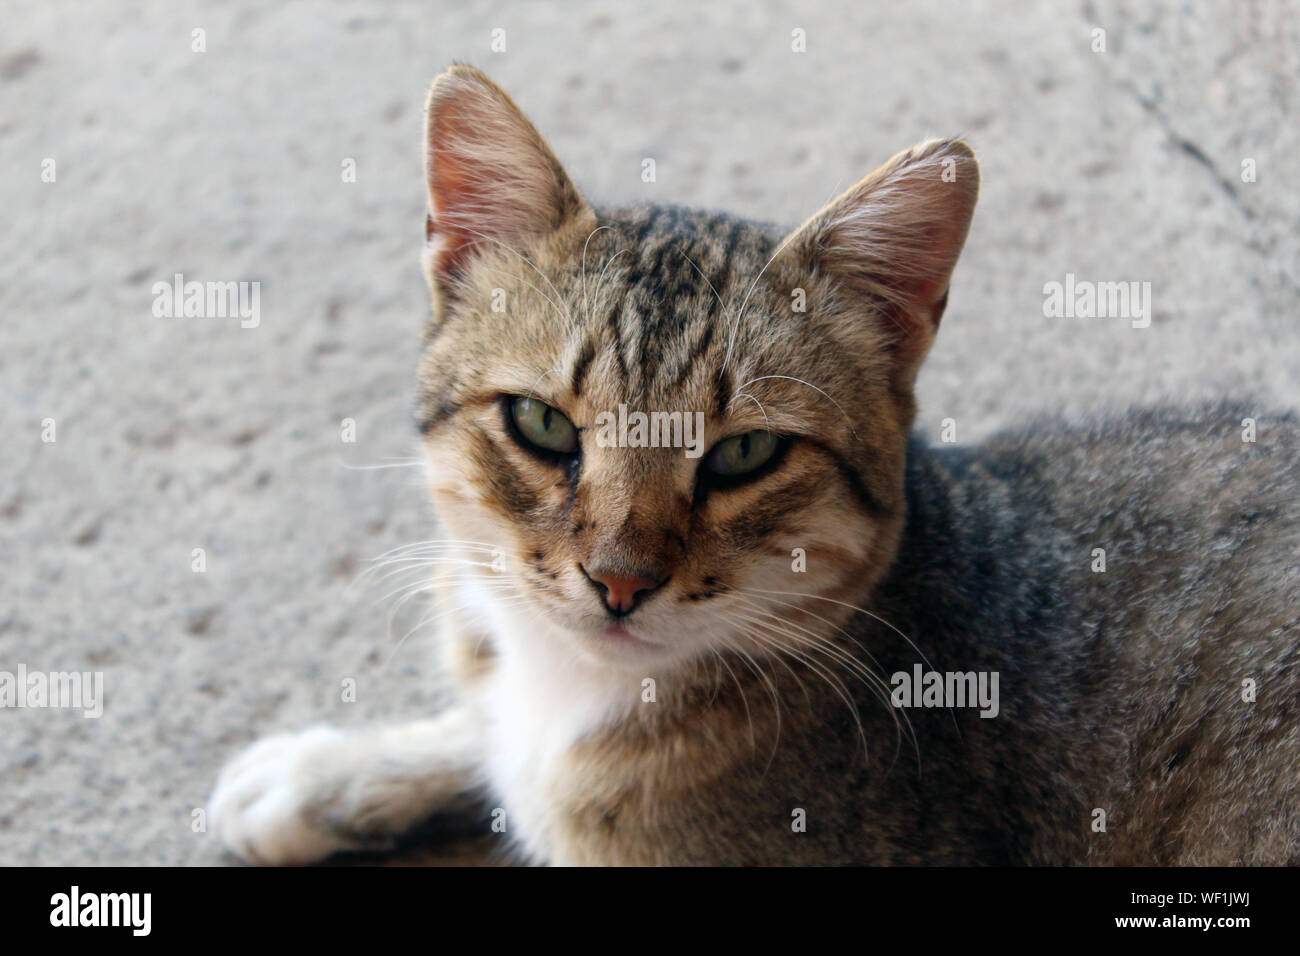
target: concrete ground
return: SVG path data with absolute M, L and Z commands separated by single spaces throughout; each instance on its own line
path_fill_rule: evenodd
M 391 626 L 384 586 L 352 583 L 371 556 L 432 533 L 416 467 L 390 467 L 416 454 L 409 414 L 419 331 L 428 309 L 417 260 L 422 239 L 421 112 L 428 81 L 453 59 L 488 69 L 533 117 L 589 196 L 608 202 L 652 197 L 795 222 L 899 149 L 934 134 L 965 134 L 983 163 L 983 195 L 937 346 L 920 382 L 923 429 L 953 417 L 961 442 L 1042 409 L 1077 415 L 1163 397 L 1256 396 L 1259 408 L 1300 405 L 1299 101 L 1300 16 L 1294 3 L 829 3 L 817 5 L 673 2 L 359 4 L 5 3 L 0 13 L 0 613 L 0 671 L 102 671 L 103 717 L 55 709 L 0 710 L 0 864 L 213 864 L 224 857 L 192 824 L 222 763 L 258 735 L 327 719 L 343 726 L 413 716 L 433 706 L 427 627 L 398 643 L 421 616 L 407 604 Z M 1042 287 L 1070 273 L 1084 279 L 1150 281 L 1154 313 L 1149 329 L 1116 319 L 1045 319 Z M 154 317 L 152 286 L 180 272 L 188 279 L 261 282 L 261 321 Z M 641 158 L 657 159 L 657 183 L 640 182 Z M 356 443 L 340 441 L 342 419 L 356 420 Z M 792 52 L 792 30 L 806 30 L 806 53 Z M 357 701 L 340 700 L 344 679 L 356 679 Z M 505 29 L 506 52 L 491 51 L 493 29 Z M 194 29 L 205 30 L 206 52 L 192 51 Z

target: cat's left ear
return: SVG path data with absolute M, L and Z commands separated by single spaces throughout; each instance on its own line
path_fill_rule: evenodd
M 958 140 L 932 140 L 900 153 L 818 212 L 786 240 L 781 256 L 802 272 L 828 276 L 845 296 L 836 296 L 852 310 L 857 301 L 869 308 L 887 350 L 891 352 L 903 381 L 908 385 L 932 343 L 946 304 L 950 278 L 966 239 L 979 191 L 979 168 L 970 146 Z
M 523 252 L 532 242 L 550 235 L 589 208 L 538 131 L 508 95 L 479 70 L 458 64 L 439 76 L 432 85 L 426 109 L 426 178 L 428 189 L 427 232 L 430 280 L 447 292 L 478 251 L 492 247 Z

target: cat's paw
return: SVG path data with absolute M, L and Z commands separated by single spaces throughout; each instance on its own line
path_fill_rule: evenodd
M 344 733 L 322 725 L 296 733 L 270 736 L 255 743 L 223 768 L 209 802 L 209 818 L 213 831 L 226 848 L 247 862 L 262 865 L 304 864 L 319 861 L 336 852 L 360 848 L 358 843 L 330 829 L 322 811 L 329 796 L 321 770 L 329 765 L 329 753 L 343 748 Z

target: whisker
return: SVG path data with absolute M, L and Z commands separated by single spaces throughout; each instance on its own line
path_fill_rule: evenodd
M 782 616 L 776 615 L 753 603 L 753 597 L 745 597 L 742 591 L 737 594 L 757 612 L 771 615 L 788 626 L 797 628 L 815 640 L 825 642 L 870 685 L 894 720 L 898 736 L 897 745 L 901 747 L 902 727 L 897 709 L 893 707 L 890 686 L 884 678 L 883 668 L 873 654 L 846 630 L 828 619 L 790 602 L 780 601 L 772 597 L 760 596 L 761 600 L 771 601 L 794 609 L 814 617 L 838 631 L 849 641 L 858 647 L 881 673 L 870 669 L 844 650 L 831 644 L 827 638 Z M 906 725 L 908 737 L 912 740 L 920 768 L 919 742 L 909 716 L 905 712 L 901 714 L 901 722 Z
M 934 669 L 932 664 L 912 639 L 892 624 L 869 610 L 840 600 L 811 593 L 783 591 L 753 588 L 745 588 L 743 592 L 751 594 L 770 594 L 793 597 L 808 598 L 834 604 L 866 615 L 886 626 L 904 640 L 930 669 Z
M 928 669 L 935 670 L 934 666 L 913 640 L 894 625 L 873 612 L 859 606 L 835 599 L 811 593 L 781 591 L 751 588 L 745 588 L 744 593 L 755 595 L 772 594 L 825 601 L 863 614 L 884 625 L 904 640 L 918 656 Z M 948 707 L 949 715 L 959 736 L 961 736 L 960 726 L 953 708 Z
M 755 633 L 753 637 L 779 653 L 785 653 L 794 657 L 826 683 L 845 704 L 857 727 L 863 744 L 864 755 L 869 761 L 869 746 L 860 713 L 846 685 L 837 677 L 833 671 L 820 664 L 803 651 L 810 649 L 806 646 L 793 648 L 778 641 L 773 638 Z
M 764 417 L 767 430 L 771 432 L 771 424 L 767 413 L 761 402 L 755 397 L 747 393 L 737 392 L 733 394 L 731 401 L 741 397 L 748 398 L 756 403 Z M 730 406 L 731 402 L 729 402 L 728 407 Z
M 781 705 L 780 697 L 770 679 L 761 669 L 751 655 L 741 647 L 729 644 L 723 637 L 718 639 L 741 657 L 742 662 L 752 670 L 762 683 L 772 699 L 774 706 L 773 712 L 776 718 L 776 732 L 772 748 L 760 779 L 765 776 L 770 769 L 779 747 L 782 726 Z
M 612 262 L 620 256 L 626 253 L 629 250 L 624 249 L 616 251 L 607 261 L 598 276 L 596 286 L 596 291 L 599 292 L 602 287 L 605 274 Z
M 741 695 L 749 726 L 752 750 L 757 750 L 756 736 L 753 723 L 752 714 L 748 702 L 747 696 L 744 691 L 743 685 L 724 657 L 718 653 L 717 658 L 731 675 Z
M 407 640 L 419 629 L 452 614 L 467 610 L 473 605 L 473 601 L 465 601 L 453 608 L 439 608 L 433 615 L 424 617 L 409 629 L 396 644 L 384 666 L 389 666 Z M 501 606 L 512 607 L 522 604 L 524 599 L 502 601 Z M 391 625 L 389 635 L 391 639 Z
M 368 465 L 353 465 L 342 462 L 338 462 L 339 466 L 347 470 L 366 471 L 398 468 L 417 467 L 423 465 L 423 460 L 418 458 L 411 459 L 403 459 L 389 463 L 385 463 Z
M 541 373 L 527 391 L 529 396 L 538 401 L 542 401 L 542 397 L 537 394 L 536 389 L 537 385 L 548 375 L 554 374 L 558 377 L 562 377 L 562 371 L 553 368 L 545 370 Z
M 392 626 L 400 610 L 410 599 L 419 594 L 435 592 L 444 587 L 457 582 L 461 579 L 419 580 L 418 581 L 389 593 L 386 599 L 402 592 L 402 597 L 389 609 L 387 620 L 387 632 L 391 636 Z M 507 581 L 495 581 L 479 582 L 475 581 L 476 586 L 482 586 L 488 593 L 509 595 L 514 585 Z
M 387 556 L 412 549 L 435 545 L 477 546 L 483 550 L 499 551 L 506 552 L 512 550 L 493 543 L 451 539 L 431 539 L 427 541 L 415 542 L 399 546 L 383 553 L 369 560 L 377 561 Z
M 753 280 L 736 313 L 736 317 L 730 333 L 727 348 L 719 374 L 719 378 L 723 378 L 733 348 L 735 336 L 737 332 L 749 299 L 762 276 L 778 256 L 799 232 L 795 231 L 785 238 Z
M 896 737 L 895 761 L 902 748 L 903 724 L 897 711 L 893 706 L 887 685 L 883 678 L 854 657 L 825 637 L 794 622 L 755 606 L 755 611 L 783 625 L 786 630 L 779 630 L 772 624 L 764 622 L 764 626 L 786 638 L 793 640 L 802 648 L 822 654 L 832 663 L 838 663 L 860 680 L 881 703 L 894 722 Z M 917 746 L 915 732 L 907 715 L 903 713 L 902 718 L 907 724 L 908 734 L 916 749 L 919 767 L 920 750 Z M 803 639 L 788 628 L 794 628 L 806 635 Z
M 473 567 L 494 568 L 493 562 L 480 562 L 450 557 L 413 557 L 409 558 L 392 559 L 384 564 L 368 569 L 359 576 L 358 581 L 369 579 L 372 583 L 380 584 L 394 576 L 412 571 L 429 569 L 436 565 L 447 565 L 455 567 Z M 378 573 L 391 566 L 396 566 L 394 570 L 389 570 L 382 574 Z
M 726 306 L 716 289 L 708 278 L 698 266 L 686 253 L 680 246 L 678 250 L 683 257 L 704 280 L 715 297 L 719 305 L 721 312 L 725 317 L 726 311 Z
M 547 283 L 558 298 L 563 301 L 564 297 L 546 274 L 529 259 L 517 250 L 498 239 L 463 225 L 459 223 L 458 228 L 482 238 L 495 243 L 513 254 L 530 267 Z M 529 286 L 549 301 L 559 311 L 561 310 L 552 300 L 534 287 Z M 566 309 L 561 314 L 567 321 L 571 321 L 571 316 Z
M 784 667 L 791 675 L 794 680 L 798 683 L 805 698 L 805 702 L 811 707 L 811 699 L 806 686 L 798 675 L 780 655 L 777 655 L 773 658 Z M 730 625 L 734 625 L 738 619 L 734 615 L 720 614 L 715 613 L 714 617 Z M 749 634 L 750 628 L 746 627 L 743 632 Z
M 599 226 L 591 231 L 584 242 L 581 259 L 581 277 L 583 300 L 584 305 L 583 310 L 585 315 L 590 316 L 586 279 L 587 279 L 586 264 L 587 249 L 592 237 L 597 233 L 601 231 L 613 228 L 607 225 L 605 226 Z
M 852 421 L 842 407 L 827 393 L 822 389 L 802 379 L 793 376 L 773 374 L 756 377 L 743 383 L 734 391 L 728 406 L 739 396 L 738 391 L 749 385 L 766 380 L 789 380 L 805 386 L 819 393 L 834 405 L 848 423 L 855 439 L 859 438 Z

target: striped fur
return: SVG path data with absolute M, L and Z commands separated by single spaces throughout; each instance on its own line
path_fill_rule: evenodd
M 455 66 L 430 93 L 428 274 L 434 308 L 419 374 L 418 421 L 444 540 L 431 551 L 445 616 L 440 636 L 460 702 L 437 719 L 403 730 L 344 735 L 318 731 L 265 741 L 226 771 L 212 805 L 218 833 L 247 859 L 303 862 L 342 848 L 380 845 L 472 790 L 485 797 L 521 859 L 574 864 L 1198 864 L 1300 863 L 1300 427 L 1292 415 L 1258 415 L 1246 404 L 1143 412 L 1079 429 L 1049 419 L 972 448 L 937 451 L 910 437 L 915 373 L 935 337 L 978 192 L 978 166 L 964 143 L 934 140 L 900 154 L 790 233 L 719 214 L 662 206 L 615 210 L 591 207 L 511 99 L 476 70 Z M 764 428 L 790 439 L 779 459 L 750 483 L 724 489 L 701 484 L 701 462 L 673 448 L 603 447 L 593 439 L 598 415 L 617 409 L 703 413 L 706 445 Z M 888 677 L 918 666 L 1000 675 L 999 713 L 890 706 Z M 511 395 L 544 400 L 580 428 L 580 454 L 561 461 L 525 450 L 505 419 Z M 586 568 L 600 563 L 661 582 L 616 631 Z M 1245 416 L 1258 417 L 1258 442 L 1240 441 Z M 1111 556 L 1105 574 L 1090 568 L 1097 547 Z

